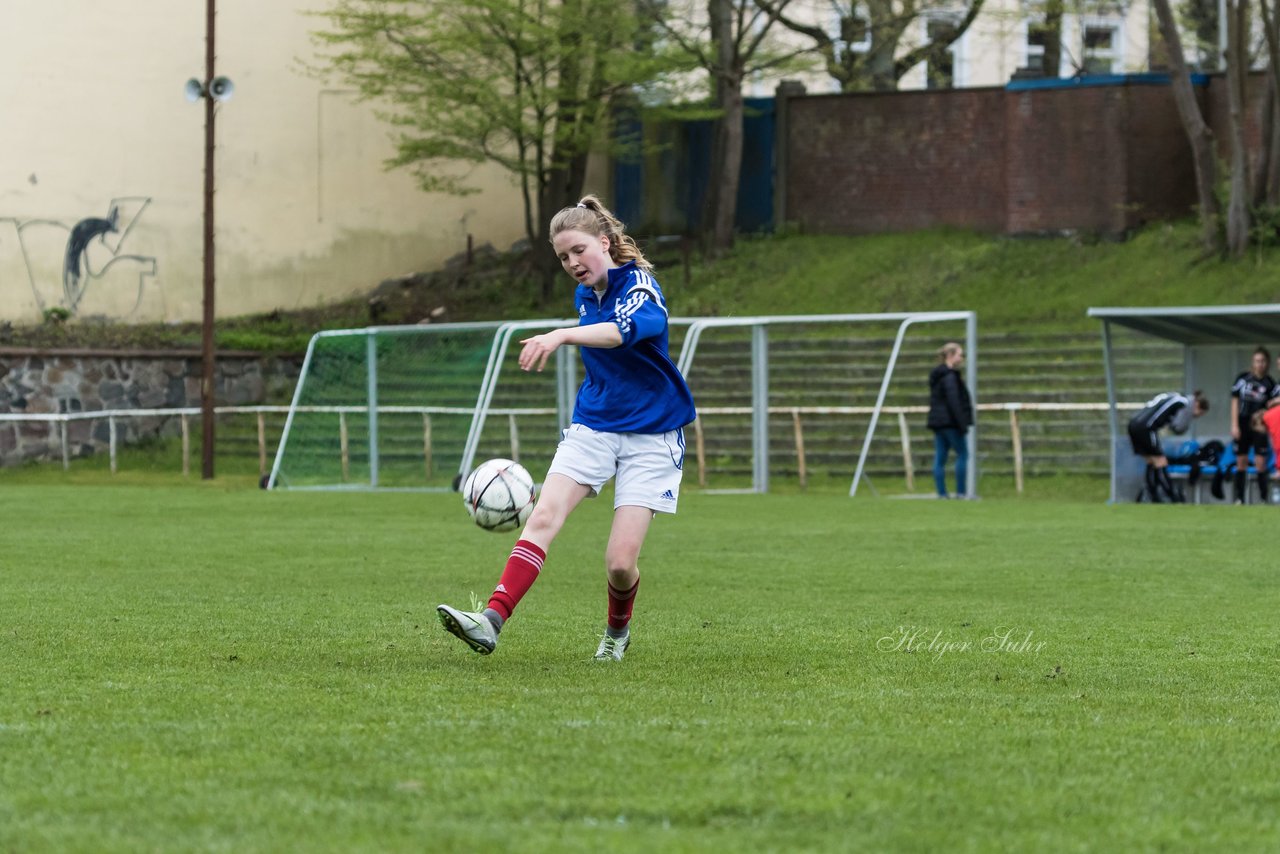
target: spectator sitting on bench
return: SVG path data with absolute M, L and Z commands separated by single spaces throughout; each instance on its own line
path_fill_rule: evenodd
M 1209 410 L 1208 400 L 1197 389 L 1191 399 L 1180 393 L 1162 393 L 1153 398 L 1129 422 L 1128 429 L 1134 453 L 1146 459 L 1145 492 L 1152 503 L 1183 503 L 1186 499 L 1180 490 L 1175 490 L 1167 472 L 1168 460 L 1161 446 L 1158 431 L 1167 426 L 1173 433 L 1181 435 L 1187 431 L 1193 418 L 1203 414 Z

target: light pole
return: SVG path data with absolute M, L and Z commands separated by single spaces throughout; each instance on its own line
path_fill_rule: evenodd
M 214 220 L 214 166 L 216 102 L 228 100 L 235 89 L 228 78 L 215 76 L 215 38 L 216 0 L 206 0 L 206 65 L 204 82 L 194 78 L 187 82 L 185 89 L 188 101 L 204 100 L 205 111 L 203 218 L 203 290 L 201 415 L 202 427 L 202 479 L 214 478 L 214 453 L 215 435 L 214 412 L 214 376 L 215 358 L 214 335 L 215 307 Z

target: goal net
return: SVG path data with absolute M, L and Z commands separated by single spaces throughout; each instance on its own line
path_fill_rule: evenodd
M 270 476 L 269 486 L 299 489 L 344 489 L 399 488 L 446 490 L 452 487 L 475 408 L 478 390 L 485 374 L 498 322 L 466 324 L 449 324 L 328 331 L 316 334 L 310 342 Z M 497 437 L 485 435 L 490 446 L 497 444 Z

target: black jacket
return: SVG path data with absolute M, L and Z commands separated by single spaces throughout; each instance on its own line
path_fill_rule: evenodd
M 928 429 L 939 429 L 952 428 L 964 431 L 974 423 L 972 401 L 966 386 L 958 371 L 939 363 L 929 375 L 930 397 L 930 404 L 927 422 Z

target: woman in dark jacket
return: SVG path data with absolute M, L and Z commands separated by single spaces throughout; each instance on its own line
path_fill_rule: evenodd
M 929 375 L 930 403 L 927 425 L 935 434 L 935 453 L 934 476 L 938 497 L 948 498 L 945 477 L 946 461 L 951 450 L 956 453 L 956 498 L 965 498 L 968 455 L 967 430 L 974 423 L 972 401 L 959 369 L 964 357 L 963 349 L 957 342 L 947 342 L 938 352 L 940 362 Z

